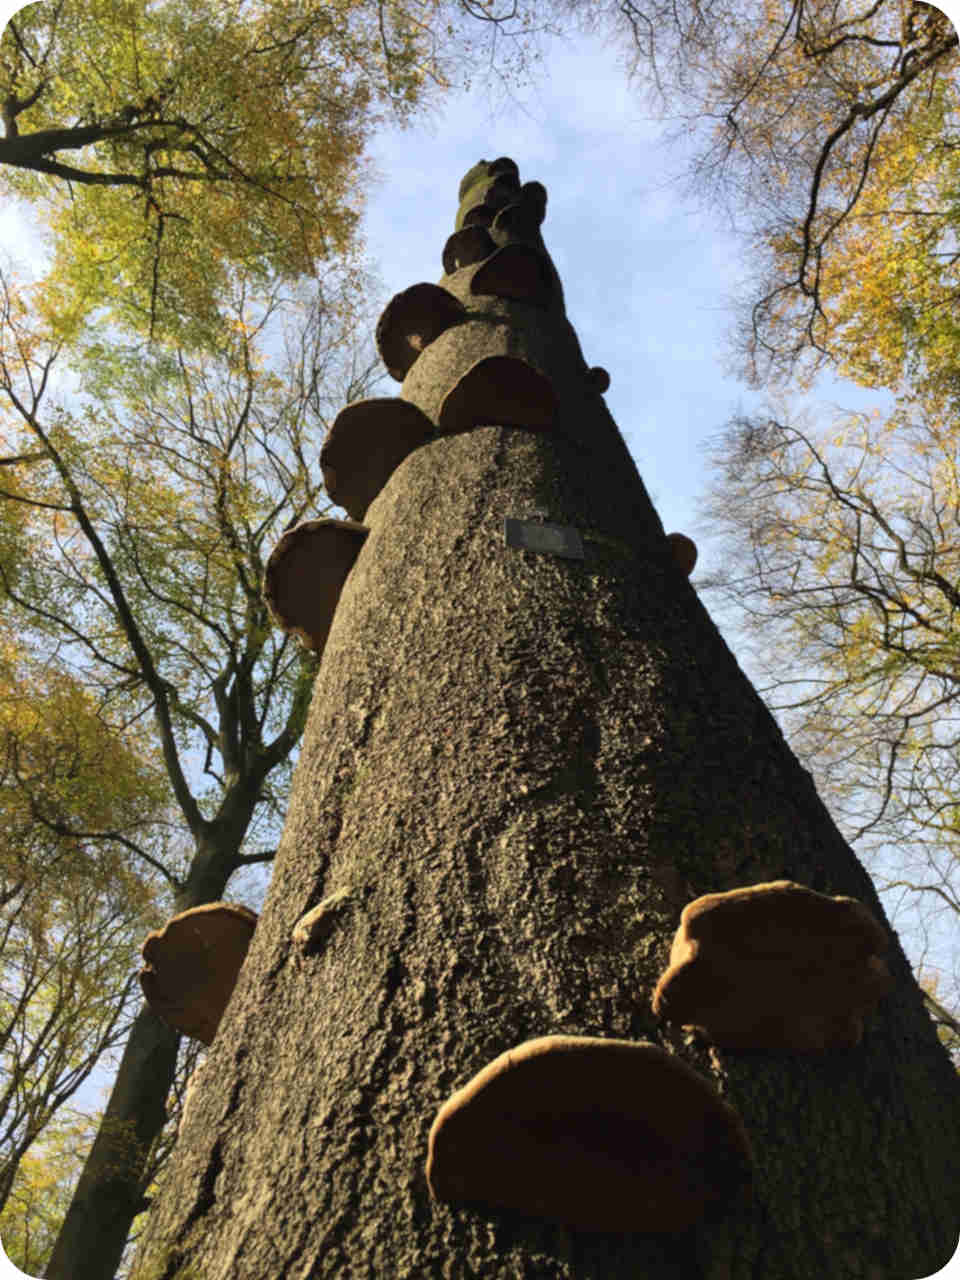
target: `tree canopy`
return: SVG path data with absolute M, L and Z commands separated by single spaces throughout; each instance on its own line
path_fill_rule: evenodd
M 745 239 L 750 267 L 732 345 L 737 366 L 756 382 L 816 371 L 828 362 L 866 385 L 893 385 L 918 362 L 932 361 L 947 369 L 956 349 L 949 300 L 956 289 L 956 141 L 958 125 L 958 35 L 943 12 L 922 0 L 760 0 L 748 5 L 722 0 L 629 0 L 613 9 L 564 5 L 578 21 L 618 29 L 629 50 L 631 69 L 664 113 L 678 119 L 696 141 L 696 156 L 686 176 L 691 186 L 729 211 Z
M 102 309 L 133 331 L 195 337 L 216 323 L 216 300 L 234 269 L 254 278 L 316 276 L 319 264 L 353 248 L 364 187 L 362 151 L 371 129 L 388 111 L 403 117 L 414 107 L 430 80 L 440 80 L 430 31 L 438 0 L 411 9 L 359 0 L 293 6 L 286 0 L 225 5 L 202 1 L 42 0 L 15 13 L 0 38 L 0 91 L 4 136 L 0 141 L 0 183 L 5 191 L 28 199 L 42 213 L 52 234 L 61 313 Z
M 960 521 L 960 441 L 954 412 L 935 414 L 929 399 L 903 399 L 892 416 L 838 413 L 833 424 L 813 425 L 797 414 L 736 416 L 711 446 L 717 480 L 703 506 L 704 518 L 729 551 L 725 563 L 700 583 L 709 596 L 734 605 L 752 635 L 763 637 L 752 656 L 764 681 L 760 691 L 781 718 L 792 745 L 809 767 L 847 837 L 869 858 L 881 887 L 906 891 L 922 909 L 920 924 L 960 917 L 960 807 L 957 803 L 957 744 L 960 547 L 956 536 Z M 896 868 L 878 861 L 886 845 L 896 848 Z
M 65 346 L 45 320 L 44 286 L 19 289 L 5 280 L 3 323 L 0 327 L 0 388 L 6 393 L 0 419 L 14 455 L 33 458 L 15 469 L 19 488 L 0 490 L 4 505 L 31 512 L 32 554 L 12 572 L 0 561 L 0 575 L 9 603 L 38 641 L 53 640 L 118 719 L 131 725 L 152 711 L 170 784 L 185 825 L 196 836 L 217 810 L 192 792 L 182 752 L 199 749 L 209 787 L 219 798 L 240 779 L 258 778 L 249 800 L 251 810 L 271 795 L 267 777 L 286 760 L 298 740 L 315 664 L 270 623 L 260 589 L 265 558 L 285 526 L 324 505 L 317 457 L 332 403 L 351 398 L 370 374 L 342 359 L 350 330 L 346 300 L 335 306 L 332 287 L 308 303 L 276 289 L 265 303 L 239 288 L 223 321 L 220 345 L 204 354 L 92 343 L 73 351 L 81 394 L 55 395 L 51 378 Z M 282 373 L 263 357 L 264 331 L 284 315 L 302 322 L 289 328 Z M 348 292 L 352 275 L 338 285 Z
M 110 1047 L 120 1044 L 128 1031 L 135 980 L 130 971 L 130 953 L 157 907 L 157 879 L 148 866 L 131 863 L 127 846 L 134 840 L 155 846 L 164 826 L 166 794 L 153 743 L 135 728 L 121 737 L 86 688 L 56 660 L 37 661 L 6 644 L 0 662 L 0 960 L 0 1079 L 0 1212 L 10 1196 L 24 1159 Z

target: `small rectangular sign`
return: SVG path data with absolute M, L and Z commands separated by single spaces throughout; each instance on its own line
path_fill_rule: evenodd
M 578 530 L 573 527 L 505 517 L 504 522 L 505 542 L 508 547 L 542 553 L 547 553 L 570 558 L 584 559 L 583 544 Z

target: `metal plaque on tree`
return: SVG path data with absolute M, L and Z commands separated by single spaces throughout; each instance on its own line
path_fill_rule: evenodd
M 542 553 L 547 553 L 572 558 L 584 559 L 583 545 L 578 529 L 568 526 L 504 517 L 505 542 L 508 547 Z

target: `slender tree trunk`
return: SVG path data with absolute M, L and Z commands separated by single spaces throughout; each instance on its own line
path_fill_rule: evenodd
M 103 1118 L 85 1162 L 46 1271 L 47 1280 L 114 1280 L 134 1218 L 144 1210 L 145 1173 L 152 1148 L 166 1122 L 166 1102 L 174 1080 L 180 1036 L 144 1004 L 132 1025 Z M 202 844 L 194 857 L 183 888 L 176 898 L 176 911 L 221 899 L 239 848 L 232 832 L 229 842 L 219 848 L 213 841 Z
M 399 465 L 364 517 L 370 532 L 341 596 L 321 665 L 267 903 L 149 1222 L 136 1280 L 307 1280 L 314 1277 L 545 1277 L 737 1280 L 911 1280 L 943 1267 L 957 1244 L 960 1131 L 957 1082 L 894 934 L 889 957 L 896 987 L 871 1016 L 859 1047 L 815 1055 L 714 1050 L 657 1022 L 649 1005 L 684 904 L 702 894 L 780 878 L 859 899 L 884 921 L 874 889 L 668 550 L 662 527 L 555 296 L 550 306 L 469 291 L 476 265 L 448 273 L 441 284 L 468 306 L 469 317 L 428 344 L 405 378 L 402 394 L 437 422 L 444 397 L 478 358 L 504 353 L 527 360 L 551 381 L 559 406 L 550 430 L 481 424 L 430 440 Z M 713 1082 L 742 1117 L 756 1153 L 753 1195 L 715 1208 L 684 1236 L 582 1232 L 514 1212 L 432 1202 L 425 1175 L 429 1130 L 440 1105 L 502 1051 L 550 1033 L 652 1041 L 667 1047 Z M 582 535 L 584 559 L 506 546 L 503 519 L 539 514 Z M 324 939 L 308 952 L 292 937 L 299 918 L 335 893 Z
M 119 1265 L 132 1221 L 143 1208 L 143 1169 L 152 1146 L 166 1122 L 165 1102 L 174 1076 L 180 1036 L 145 1005 L 133 1022 L 104 1114 L 60 1230 L 46 1274 L 49 1280 L 112 1280 Z

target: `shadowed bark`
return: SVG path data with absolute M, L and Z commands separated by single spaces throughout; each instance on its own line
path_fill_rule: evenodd
M 138 1280 L 260 1280 L 266 1277 L 540 1277 L 714 1280 L 872 1280 L 927 1276 L 946 1264 L 957 1243 L 960 1131 L 957 1082 L 895 935 L 888 956 L 896 985 L 871 1016 L 857 1048 L 820 1054 L 716 1050 L 656 1020 L 649 1004 L 685 903 L 705 893 L 784 878 L 861 900 L 886 927 L 875 891 L 669 551 L 662 527 L 566 319 L 558 287 L 548 303 L 471 292 L 475 261 L 442 278 L 468 315 L 427 344 L 406 374 L 401 393 L 438 423 L 449 394 L 478 360 L 506 356 L 527 361 L 550 382 L 558 409 L 545 429 L 529 381 L 478 389 L 474 418 L 412 450 L 364 514 L 370 533 L 346 582 L 323 655 L 269 895 L 152 1215 L 136 1273 Z M 425 1176 L 428 1132 L 442 1102 L 507 1048 L 552 1033 L 649 1041 L 666 1047 L 708 1078 L 741 1115 L 756 1154 L 752 1193 L 719 1202 L 685 1235 L 581 1232 L 519 1212 L 432 1202 Z M 584 558 L 506 546 L 503 519 L 537 517 L 579 531 Z M 542 186 L 515 210 L 491 209 L 493 242 L 539 245 Z M 302 916 L 336 894 L 321 928 L 295 929 Z M 494 425 L 482 417 L 485 394 L 498 406 Z

